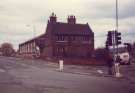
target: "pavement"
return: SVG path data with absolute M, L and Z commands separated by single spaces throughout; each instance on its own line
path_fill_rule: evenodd
M 68 65 L 64 65 L 64 69 L 63 72 L 59 71 L 59 66 L 57 63 L 53 63 L 40 60 L 31 60 L 19 58 L 5 57 L 0 57 L 0 93 L 135 93 L 135 88 L 134 77 L 135 77 L 134 73 L 135 65 L 133 64 L 129 66 L 121 66 L 121 73 L 122 73 L 124 77 L 122 78 L 115 78 L 114 76 L 108 75 L 107 74 L 107 67 L 101 66 L 82 66 Z

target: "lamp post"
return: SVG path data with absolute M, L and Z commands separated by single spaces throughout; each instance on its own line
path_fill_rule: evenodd
M 118 17 L 118 0 L 116 0 L 116 31 L 120 30 L 118 28 L 119 24 Z
M 35 40 L 34 40 L 32 45 L 32 50 L 33 58 L 35 56 L 36 50 L 36 45 Z M 33 35 L 32 34 L 33 38 L 34 39 L 35 37 L 35 33 L 36 29 L 35 31 L 35 25 L 31 25 L 27 24 L 29 25 L 25 25 L 30 28 L 32 27 L 32 31 Z
M 119 62 L 120 60 L 120 56 L 118 54 L 118 45 L 120 45 L 116 42 L 122 39 L 121 38 L 120 35 L 122 34 L 118 32 L 119 28 L 118 14 L 118 0 L 116 0 L 116 28 L 114 34 L 115 32 L 114 37 L 114 39 L 116 47 L 116 58 L 114 60 L 115 72 L 115 76 L 119 78 L 120 77 L 122 76 L 120 72 Z M 119 38 L 119 39 L 118 40 L 118 38 Z M 121 42 L 120 43 L 121 45 Z
M 32 31 L 33 34 L 33 39 L 35 36 L 35 25 L 32 25 L 32 26 L 28 24 L 28 25 L 25 26 L 27 27 L 31 27 L 29 28 L 33 27 L 32 28 L 33 33 Z

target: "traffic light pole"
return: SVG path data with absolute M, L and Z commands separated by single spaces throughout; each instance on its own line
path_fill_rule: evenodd
M 113 45 L 112 43 L 113 47 L 113 53 L 114 65 L 115 63 L 115 58 L 116 60 L 115 55 L 116 54 L 115 50 L 116 52 L 115 47 L 115 34 L 113 30 L 112 35 L 112 41 Z
M 113 57 L 114 61 L 113 59 L 114 63 L 114 75 L 117 77 L 121 77 L 121 76 L 119 68 L 119 62 L 118 58 L 119 60 L 118 51 L 118 45 L 121 44 L 121 33 L 117 32 L 119 31 L 113 30 L 115 31 L 108 31 L 106 45 L 108 50 L 108 46 L 112 46 L 113 50 Z

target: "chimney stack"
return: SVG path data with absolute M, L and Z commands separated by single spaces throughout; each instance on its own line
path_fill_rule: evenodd
M 48 22 L 52 23 L 56 23 L 57 21 L 57 19 L 56 14 L 52 13 L 50 17 L 50 20 Z
M 76 24 L 76 19 L 74 15 L 69 15 L 71 16 L 68 16 L 67 20 L 69 24 Z

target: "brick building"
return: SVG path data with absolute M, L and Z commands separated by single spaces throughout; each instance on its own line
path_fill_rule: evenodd
M 47 58 L 51 59 L 58 58 L 90 58 L 92 53 L 94 49 L 94 34 L 91 29 L 88 23 L 84 24 L 80 24 L 76 23 L 76 19 L 75 16 L 68 16 L 67 21 L 67 23 L 59 22 L 57 22 L 57 18 L 55 14 L 53 12 L 48 21 L 48 23 L 46 28 L 46 32 L 39 36 L 25 42 L 19 45 L 19 51 L 20 55 L 32 57 L 39 56 L 42 58 Z

